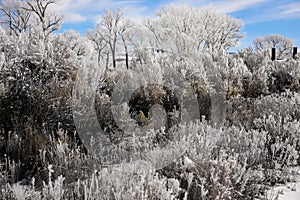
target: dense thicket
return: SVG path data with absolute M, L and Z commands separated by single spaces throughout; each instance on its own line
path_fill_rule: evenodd
M 300 132 L 300 61 L 297 56 L 293 60 L 290 49 L 293 45 L 291 40 L 277 35 L 266 36 L 255 40 L 254 47 L 243 49 L 232 55 L 227 53 L 229 48 L 236 46 L 242 35 L 242 22 L 230 16 L 216 12 L 212 7 L 203 9 L 172 5 L 160 8 L 155 19 L 148 19 L 139 25 L 123 16 L 121 10 L 105 12 L 92 30 L 88 30 L 84 37 L 73 31 L 56 33 L 62 22 L 61 16 L 52 13 L 48 6 L 56 2 L 51 0 L 1 1 L 0 54 L 0 199 L 18 198 L 47 199 L 219 199 L 251 199 L 264 196 L 267 186 L 280 182 L 293 181 L 288 169 L 300 164 Z M 278 60 L 270 61 L 270 46 L 278 48 Z M 88 135 L 102 133 L 101 141 Z M 119 165 L 120 159 L 133 161 Z

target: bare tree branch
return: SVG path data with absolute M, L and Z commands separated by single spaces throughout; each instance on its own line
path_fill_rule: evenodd
M 23 9 L 22 7 L 24 3 L 22 1 L 16 0 L 6 0 L 1 2 L 0 11 L 1 16 L 2 14 L 0 23 L 6 27 L 10 30 L 10 33 L 15 33 L 13 34 L 18 35 L 22 32 L 28 30 L 30 26 L 29 22 L 31 14 L 31 13 Z
M 40 25 L 41 25 L 44 36 L 48 37 L 49 34 L 59 29 L 60 26 L 62 22 L 63 18 L 62 16 L 54 13 L 50 13 L 49 7 L 53 4 L 55 4 L 58 2 L 55 0 L 26 0 L 26 5 L 28 5 L 22 8 L 30 12 L 34 13 L 38 20 L 37 20 Z
M 253 42 L 255 49 L 259 52 L 269 50 L 272 48 L 276 48 L 277 59 L 283 59 L 289 57 L 287 56 L 292 54 L 292 49 L 294 45 L 292 40 L 288 38 L 286 38 L 281 35 L 275 34 L 271 34 L 273 35 L 267 35 L 262 37 L 256 38 Z

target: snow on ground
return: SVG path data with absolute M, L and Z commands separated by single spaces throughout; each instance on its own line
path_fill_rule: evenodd
M 294 171 L 296 177 L 295 178 L 296 182 L 292 183 L 288 183 L 287 185 L 282 185 L 273 187 L 268 193 L 268 200 L 300 200 L 300 169 L 298 169 Z
M 280 195 L 279 196 L 278 200 L 299 200 L 300 198 L 300 184 L 298 181 L 298 183 L 293 185 L 291 189 L 292 190 L 285 191 L 284 194 Z
M 284 186 L 277 186 L 269 191 L 267 200 L 300 200 L 300 182 L 297 183 L 290 183 Z

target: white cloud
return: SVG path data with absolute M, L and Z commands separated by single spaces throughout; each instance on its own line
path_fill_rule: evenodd
M 165 5 L 165 1 L 160 4 L 157 2 L 154 3 L 149 0 L 77 0 L 61 0 L 58 5 L 53 6 L 54 10 L 65 15 L 65 23 L 78 23 L 88 21 L 96 22 L 96 21 L 105 9 L 112 9 L 121 8 L 125 16 L 133 19 L 136 21 L 140 21 L 150 13 L 155 14 L 155 10 L 150 10 Z M 258 10 L 247 15 L 249 16 L 243 16 L 243 20 L 247 23 L 255 23 L 263 21 L 269 21 L 274 19 L 295 18 L 295 17 L 300 18 L 300 2 L 289 0 L 285 2 L 273 0 L 170 0 L 167 4 L 173 3 L 174 4 L 185 4 L 198 7 L 213 6 L 218 10 L 225 13 L 232 13 L 249 9 L 253 9 Z M 151 3 L 156 6 L 150 5 Z
M 129 6 L 122 7 L 122 11 L 124 15 L 125 16 L 132 19 L 133 20 L 137 22 L 138 22 L 142 21 L 145 17 L 144 13 L 147 9 L 147 7 L 145 6 L 141 7 L 143 6 L 127 5 Z
M 193 6 L 201 7 L 212 6 L 216 8 L 218 10 L 225 13 L 230 13 L 243 10 L 248 8 L 253 7 L 265 2 L 270 1 L 271 0 L 212 0 L 214 1 L 208 0 L 175 0 L 171 3 L 180 4 L 187 4 Z
M 125 16 L 138 20 L 142 18 L 144 12 L 148 7 L 140 5 L 144 1 L 138 0 L 126 0 L 122 1 L 106 0 L 63 0 L 58 3 L 58 4 L 53 6 L 52 9 L 60 13 L 65 15 L 65 23 L 78 23 L 88 21 L 92 21 L 96 22 L 99 17 L 105 9 L 110 9 L 121 8 Z
M 262 3 L 264 3 L 271 0 L 250 0 L 252 1 L 246 0 L 219 0 L 212 3 L 211 4 L 218 10 L 222 12 L 229 13 L 230 13 L 243 10 L 248 8 L 256 6 Z
M 68 23 L 73 23 L 84 22 L 88 20 L 88 18 L 87 17 L 77 13 L 68 13 L 66 17 L 64 19 L 65 22 Z
M 105 9 L 112 9 L 121 8 L 125 16 L 133 19 L 137 21 L 141 21 L 150 12 L 149 7 L 155 8 L 152 6 L 150 6 L 151 0 L 100 0 L 61 0 L 58 5 L 55 5 L 54 10 L 59 12 L 65 15 L 65 23 L 78 23 L 86 21 L 97 21 L 98 17 L 102 14 Z M 216 9 L 222 12 L 227 13 L 232 13 L 243 10 L 251 8 L 257 8 L 260 10 L 268 5 L 263 3 L 271 2 L 270 5 L 275 4 L 280 5 L 277 1 L 271 0 L 173 0 L 168 3 L 181 4 L 187 4 L 193 6 L 202 7 L 210 5 L 216 7 Z M 277 13 L 279 13 L 279 16 L 284 16 L 299 15 L 300 6 L 298 1 L 297 3 L 286 5 L 281 5 L 280 9 L 278 7 Z M 263 11 L 260 13 L 255 13 L 255 15 L 251 16 L 249 21 L 256 21 L 262 18 L 271 18 Z M 159 3 L 155 2 L 155 7 L 163 6 L 163 2 L 160 6 Z M 155 9 L 151 13 L 155 14 Z
M 250 16 L 246 19 L 245 18 L 246 23 L 251 24 L 270 21 L 276 20 L 291 19 L 300 19 L 300 2 L 292 2 L 284 4 L 283 3 L 278 1 L 279 2 L 274 2 L 271 6 L 264 9 L 261 9 L 261 12 L 254 15 Z
M 299 16 L 300 18 L 300 2 L 296 2 L 292 3 L 284 5 L 278 7 L 279 10 L 281 10 L 280 14 L 284 17 L 285 15 L 286 17 L 293 16 Z
M 92 2 L 91 0 L 62 0 L 64 1 L 59 1 L 56 5 L 55 3 L 53 7 L 56 11 L 61 12 L 70 12 L 77 11 L 90 7 Z
M 129 0 L 125 1 L 116 1 L 111 3 L 117 5 L 127 4 L 131 4 L 142 3 L 143 1 Z

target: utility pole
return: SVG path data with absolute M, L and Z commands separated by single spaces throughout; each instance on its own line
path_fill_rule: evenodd
M 297 51 L 297 47 L 294 47 L 293 50 L 293 59 L 296 59 Z
M 272 53 L 271 60 L 274 61 L 276 57 L 276 48 L 274 46 L 272 49 Z

